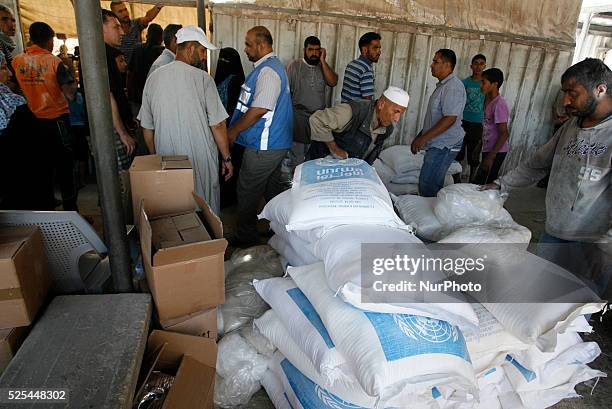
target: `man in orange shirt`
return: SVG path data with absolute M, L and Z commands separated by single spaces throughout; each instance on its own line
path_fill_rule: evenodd
M 68 100 L 74 100 L 76 93 L 76 83 L 71 72 L 60 59 L 52 54 L 55 33 L 48 24 L 36 21 L 29 28 L 30 40 L 34 44 L 12 60 L 16 78 L 28 102 L 28 106 L 37 119 L 36 127 L 37 135 L 23 135 L 32 138 L 32 154 L 36 160 L 33 164 L 38 169 L 40 181 L 40 202 L 36 207 L 41 210 L 51 210 L 55 209 L 54 188 L 54 172 L 60 187 L 64 210 L 77 210 L 77 192 L 74 174 L 73 143 L 72 136 L 70 132 Z

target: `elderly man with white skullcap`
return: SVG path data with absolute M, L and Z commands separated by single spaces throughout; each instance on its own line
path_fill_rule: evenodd
M 397 123 L 408 106 L 409 96 L 407 92 L 401 88 L 390 86 L 380 98 L 374 101 L 364 100 L 355 100 L 316 112 L 310 117 L 311 139 L 312 143 L 306 157 L 307 161 L 331 155 L 336 158 L 343 159 L 350 157 L 361 158 L 371 165 L 381 152 L 384 142 L 392 133 L 394 128 L 393 124 Z

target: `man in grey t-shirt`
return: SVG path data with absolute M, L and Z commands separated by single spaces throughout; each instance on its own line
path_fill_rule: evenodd
M 466 102 L 466 93 L 464 85 L 453 73 L 456 62 L 456 54 L 450 49 L 440 49 L 435 53 L 431 67 L 432 75 L 439 80 L 429 100 L 422 130 L 412 142 L 411 147 L 412 152 L 416 153 L 423 148 L 426 152 L 419 178 L 419 192 L 421 196 L 430 197 L 435 197 L 444 184 L 444 178 L 451 164 L 461 147 L 465 133 L 461 125 L 461 120 Z
M 322 48 L 319 38 L 310 35 L 304 42 L 304 57 L 293 61 L 287 66 L 287 72 L 294 113 L 294 140 L 292 149 L 289 154 L 291 158 L 291 169 L 303 162 L 310 143 L 310 135 L 309 118 L 311 114 L 326 107 L 326 86 L 333 87 L 337 84 L 338 76 L 325 60 L 326 50 Z

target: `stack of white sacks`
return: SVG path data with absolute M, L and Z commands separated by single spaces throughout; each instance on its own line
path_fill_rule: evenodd
M 323 159 L 304 163 L 296 169 L 292 189 L 270 201 L 260 216 L 269 220 L 276 234 L 269 242 L 286 261 L 288 277 L 254 281 L 255 289 L 272 308 L 255 321 L 255 326 L 278 349 L 261 382 L 277 408 L 544 408 L 574 394 L 575 384 L 605 375 L 586 366 L 600 353 L 596 343 L 583 343 L 577 333 L 591 330 L 583 315 L 603 309 L 604 303 L 534 305 L 503 304 L 486 306 L 458 298 L 455 303 L 433 304 L 410 302 L 398 304 L 361 303 L 361 243 L 397 243 L 422 244 L 410 227 L 395 215 L 389 195 L 373 168 L 358 159 L 338 160 Z
M 395 195 L 417 194 L 420 171 L 423 165 L 424 152 L 417 153 L 416 155 L 411 153 L 409 145 L 394 145 L 382 151 L 378 158 L 373 165 L 386 188 L 390 192 Z M 443 186 L 454 184 L 452 174 L 462 173 L 462 167 L 459 162 L 453 161 L 447 172 Z

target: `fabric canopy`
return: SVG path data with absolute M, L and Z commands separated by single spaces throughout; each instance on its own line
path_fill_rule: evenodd
M 249 7 L 255 7 L 292 10 L 327 15 L 355 16 L 377 18 L 384 20 L 402 21 L 436 27 L 471 30 L 531 37 L 535 39 L 552 39 L 568 43 L 574 43 L 576 25 L 580 11 L 581 0 L 369 0 L 237 0 L 233 1 L 213 0 L 214 4 L 243 4 Z M 69 37 L 76 37 L 76 25 L 70 0 L 19 0 L 25 31 L 33 21 L 44 21 L 51 25 L 57 33 L 64 33 Z M 139 0 L 132 2 L 133 17 L 143 16 L 152 3 L 158 4 L 173 5 L 163 9 L 155 22 L 163 26 L 169 23 L 197 24 L 196 4 L 195 0 Z M 109 7 L 109 1 L 101 1 L 102 7 Z
M 76 22 L 73 6 L 70 0 L 20 0 L 19 2 L 24 35 L 25 34 L 27 38 L 28 27 L 35 21 L 43 21 L 50 25 L 56 33 L 62 33 L 69 37 L 77 37 Z M 197 12 L 195 7 L 179 7 L 174 4 L 187 5 L 195 2 L 184 1 L 180 2 L 176 1 L 169 1 L 159 2 L 151 1 L 148 3 L 161 3 L 166 4 L 173 3 L 174 6 L 164 7 L 157 17 L 154 22 L 164 27 L 168 24 L 175 23 L 186 25 L 197 25 Z M 131 4 L 131 17 L 142 17 L 153 6 L 150 4 L 142 4 L 144 1 L 137 4 Z M 110 10 L 110 1 L 101 1 L 101 6 Z

